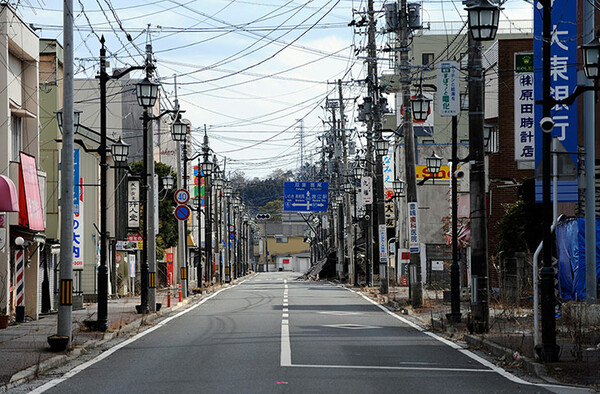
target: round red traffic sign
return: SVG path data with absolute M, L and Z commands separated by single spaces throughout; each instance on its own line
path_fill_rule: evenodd
M 174 196 L 175 200 L 178 204 L 185 204 L 189 201 L 190 197 L 190 195 L 188 191 L 184 189 L 180 189 L 175 192 Z
M 190 217 L 191 211 L 189 207 L 185 205 L 180 205 L 176 207 L 175 211 L 175 215 L 178 220 L 183 221 L 187 220 Z

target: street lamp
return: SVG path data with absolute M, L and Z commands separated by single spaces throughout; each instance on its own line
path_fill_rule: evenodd
M 111 152 L 115 163 L 124 163 L 127 161 L 130 145 L 124 142 L 121 137 L 118 138 L 120 139 L 111 146 Z
M 213 170 L 214 164 L 209 160 L 207 160 L 202 163 L 202 169 L 204 173 L 206 176 L 210 176 Z
M 405 186 L 406 185 L 405 181 L 404 181 L 400 179 L 395 179 L 392 183 L 393 190 L 394 192 L 394 196 L 399 196 L 403 194 L 404 194 Z
M 468 13 L 469 31 L 468 73 L 469 105 L 469 153 L 471 161 L 470 172 L 471 243 L 471 297 L 471 329 L 477 333 L 483 333 L 489 331 L 489 284 L 487 239 L 486 194 L 485 159 L 485 149 L 483 136 L 484 112 L 484 78 L 482 64 L 482 50 L 481 41 L 493 40 L 496 35 L 499 22 L 500 6 L 492 4 L 489 0 L 476 0 L 466 7 Z M 452 303 L 453 319 L 457 319 L 460 305 L 455 295 Z M 453 283 L 456 284 L 456 269 L 452 270 Z
M 153 82 L 149 81 L 148 76 L 151 73 L 147 69 L 147 77 L 136 85 L 136 93 L 138 104 L 144 108 L 142 120 L 143 124 L 143 168 L 142 185 L 144 206 L 143 213 L 143 223 L 142 236 L 144 241 L 142 253 L 141 276 L 141 295 L 138 313 L 147 313 L 149 309 L 150 287 L 155 288 L 156 271 L 152 273 L 148 256 L 149 242 L 149 235 L 154 236 L 153 232 L 148 231 L 148 227 L 153 225 L 154 220 L 149 220 L 149 206 L 153 205 L 151 202 L 154 197 L 154 193 L 148 193 L 150 185 L 149 176 L 153 176 L 153 153 L 150 148 L 153 136 L 148 129 L 148 124 L 151 118 L 147 110 L 156 103 L 158 92 L 158 84 Z
M 177 142 L 182 142 L 186 140 L 188 128 L 188 124 L 181 121 L 178 116 L 178 118 L 172 123 L 171 128 L 171 132 L 173 140 Z
M 492 40 L 495 38 L 499 23 L 499 17 L 501 8 L 499 6 L 491 4 L 488 0 L 479 0 L 479 2 L 466 7 L 468 15 L 469 28 L 474 39 L 479 41 Z
M 429 173 L 433 176 L 437 175 L 440 171 L 442 160 L 442 158 L 436 155 L 435 152 L 432 152 L 432 155 L 426 158 L 426 166 Z
M 173 189 L 174 185 L 174 179 L 172 175 L 169 174 L 163 177 L 162 178 L 163 188 L 168 191 Z
M 80 115 L 82 111 L 75 109 L 74 112 L 74 116 L 73 118 L 74 124 L 73 126 L 74 132 L 75 135 L 78 131 L 79 126 L 80 122 Z M 56 113 L 57 121 L 59 129 L 62 134 L 63 126 L 63 110 L 61 109 L 55 112 Z
M 382 137 L 380 138 L 375 140 L 376 151 L 377 155 L 381 156 L 385 156 L 388 152 L 389 148 L 389 141 Z
M 136 84 L 136 95 L 138 102 L 140 106 L 145 108 L 154 106 L 158 96 L 158 90 L 159 84 L 151 81 L 146 77 L 141 81 Z
M 583 51 L 584 64 L 583 66 L 586 77 L 594 80 L 597 82 L 600 77 L 600 40 L 597 34 L 591 41 L 585 44 L 580 47 Z
M 425 121 L 429 115 L 431 99 L 427 98 L 420 91 L 411 101 L 411 103 L 413 118 L 416 121 Z

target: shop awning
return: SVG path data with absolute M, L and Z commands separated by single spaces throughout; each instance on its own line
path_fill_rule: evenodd
M 4 175 L 0 175 L 0 212 L 19 212 L 19 206 L 18 195 L 16 187 L 10 178 Z

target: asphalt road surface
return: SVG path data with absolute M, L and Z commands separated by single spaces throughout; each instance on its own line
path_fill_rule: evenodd
M 483 358 L 455 344 L 423 330 L 404 318 L 395 315 L 358 294 L 330 283 L 295 281 L 296 274 L 277 272 L 257 274 L 232 286 L 120 343 L 87 361 L 45 377 L 26 386 L 28 391 L 54 393 L 372 393 L 399 393 L 570 392 L 567 388 L 529 383 L 498 368 Z

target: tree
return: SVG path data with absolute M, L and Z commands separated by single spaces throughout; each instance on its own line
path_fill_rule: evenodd
M 535 199 L 535 184 L 534 179 L 526 179 L 520 189 L 517 202 L 504 205 L 505 213 L 502 219 L 497 226 L 499 231 L 496 241 L 495 253 L 497 254 L 501 252 L 510 256 L 517 252 L 530 252 L 535 250 L 541 240 L 541 234 L 543 234 L 543 229 L 540 218 L 542 217 L 542 209 L 541 204 L 536 204 Z
M 174 198 L 175 190 L 163 191 L 159 194 L 159 200 L 158 204 L 159 210 L 159 233 L 156 238 L 156 258 L 161 261 L 164 257 L 165 249 L 172 247 L 177 246 L 178 242 L 178 221 L 173 214 L 176 204 Z M 177 175 L 170 166 L 160 162 L 155 162 L 155 173 L 160 181 L 161 179 L 169 174 L 176 179 Z M 143 162 L 139 161 L 130 163 L 130 167 L 132 171 L 139 174 L 143 174 Z M 159 181 L 159 185 L 163 182 Z

